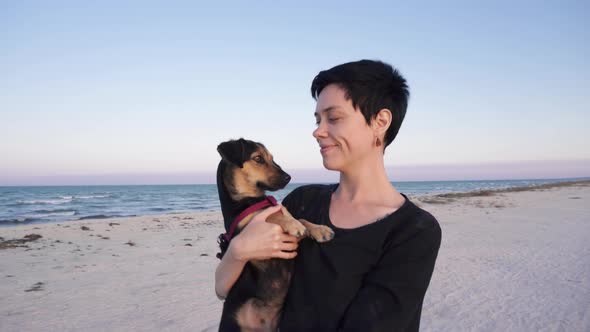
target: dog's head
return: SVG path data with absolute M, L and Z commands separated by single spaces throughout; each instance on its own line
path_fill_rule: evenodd
M 222 158 L 227 164 L 227 169 L 223 177 L 223 181 L 230 194 L 235 201 L 245 197 L 255 197 L 264 195 L 264 191 L 268 190 L 272 191 L 284 188 L 289 182 L 291 178 L 287 173 L 283 171 L 279 165 L 274 162 L 272 154 L 260 143 L 241 138 L 238 140 L 232 140 L 219 144 L 217 149 Z

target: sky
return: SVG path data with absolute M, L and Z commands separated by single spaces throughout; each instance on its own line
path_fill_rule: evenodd
M 590 176 L 590 64 L 590 12 L 588 2 L 558 1 L 544 3 L 511 1 L 396 4 L 391 2 L 299 1 L 200 2 L 196 1 L 20 1 L 0 3 L 0 185 L 70 184 L 211 183 L 219 158 L 215 147 L 222 141 L 242 137 L 264 143 L 296 182 L 321 181 L 336 175 L 323 170 L 318 146 L 311 134 L 315 127 L 314 102 L 309 91 L 312 78 L 319 72 L 350 60 L 373 59 L 389 62 L 407 78 L 411 95 L 408 110 L 399 134 L 387 151 L 384 160 L 391 178 L 398 180 L 439 180 L 576 177 Z

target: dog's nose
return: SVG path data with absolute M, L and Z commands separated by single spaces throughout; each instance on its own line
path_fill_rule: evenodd
M 283 176 L 283 180 L 286 182 L 289 182 L 291 179 L 290 175 L 286 174 Z

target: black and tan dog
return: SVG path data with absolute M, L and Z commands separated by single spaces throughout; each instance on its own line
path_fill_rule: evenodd
M 290 176 L 286 173 L 273 161 L 273 157 L 262 144 L 244 139 L 223 142 L 217 148 L 222 158 L 217 169 L 217 184 L 226 233 L 221 235 L 219 239 L 221 250 L 219 258 L 224 254 L 231 240 L 259 211 L 250 213 L 253 205 L 258 206 L 269 199 L 265 194 L 266 190 L 274 191 L 284 188 L 290 180 Z M 223 332 L 232 331 L 276 331 L 279 318 L 289 285 L 293 268 L 293 261 L 289 259 L 269 259 L 248 262 L 239 278 L 232 287 L 225 300 L 219 330 Z M 319 242 L 329 241 L 335 235 L 329 227 L 314 224 L 302 219 L 296 221 L 284 207 L 280 211 L 268 217 L 266 221 L 280 225 L 285 232 L 298 237 L 309 236 Z

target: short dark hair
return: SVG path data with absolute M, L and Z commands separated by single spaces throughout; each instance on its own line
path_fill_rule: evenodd
M 359 108 L 368 124 L 374 119 L 380 110 L 385 108 L 390 110 L 392 114 L 392 122 L 385 135 L 384 149 L 388 146 L 395 138 L 404 119 L 409 99 L 409 89 L 405 79 L 399 72 L 390 65 L 380 61 L 366 60 L 360 60 L 339 65 L 327 70 L 321 71 L 314 79 L 311 86 L 312 97 L 316 100 L 323 89 L 330 84 L 336 84 L 345 91 L 347 99 L 351 99 L 354 108 Z

